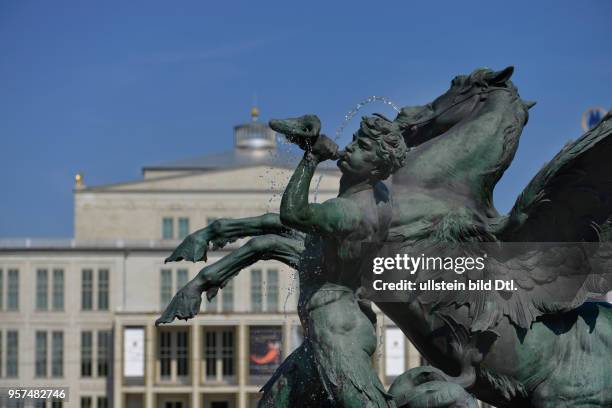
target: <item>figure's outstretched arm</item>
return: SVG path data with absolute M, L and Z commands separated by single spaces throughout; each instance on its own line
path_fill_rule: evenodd
M 355 230 L 359 225 L 359 216 L 360 212 L 357 206 L 349 200 L 338 198 L 328 200 L 323 203 L 309 203 L 308 199 L 311 181 L 317 166 L 320 162 L 337 154 L 337 145 L 330 139 L 321 134 L 310 152 L 308 150 L 294 172 L 285 190 L 281 201 L 280 216 L 282 223 L 303 232 L 327 235 Z
M 206 291 L 209 300 L 215 296 L 219 289 L 224 287 L 227 283 L 243 269 L 261 260 L 274 259 L 296 268 L 304 248 L 304 240 L 300 238 L 293 238 L 269 234 L 252 238 L 244 245 L 211 265 L 205 267 L 188 283 L 177 293 L 166 308 L 161 317 L 156 321 L 156 325 L 170 323 L 176 318 L 186 320 L 195 316 L 200 310 L 202 292 Z
M 292 230 L 281 223 L 279 214 L 273 213 L 268 213 L 260 216 L 237 219 L 228 219 L 224 218 L 216 220 L 206 227 L 195 232 L 187 236 L 183 241 L 164 262 L 172 262 L 184 260 L 195 262 L 203 260 L 207 261 L 207 250 L 210 242 L 213 244 L 213 248 L 219 248 L 224 246 L 228 243 L 240 238 L 251 236 L 257 236 L 267 234 L 276 234 L 287 236 L 292 234 Z

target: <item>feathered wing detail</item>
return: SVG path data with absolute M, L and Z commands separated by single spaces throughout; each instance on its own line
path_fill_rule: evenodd
M 599 227 L 605 223 L 612 214 L 612 136 L 612 113 L 608 112 L 597 126 L 578 139 L 569 143 L 549 162 L 536 175 L 520 195 L 508 216 L 495 220 L 491 227 L 491 231 L 500 241 L 513 242 L 588 242 L 599 241 Z
M 430 280 L 462 283 L 466 284 L 466 290 L 432 291 L 424 291 L 419 294 L 418 301 L 433 308 L 442 315 L 455 316 L 455 308 L 465 305 L 469 307 L 470 328 L 474 332 L 483 332 L 495 327 L 500 320 L 507 316 L 516 326 L 527 329 L 536 318 L 545 314 L 570 310 L 582 304 L 592 292 L 594 277 L 589 259 L 595 249 L 589 244 L 479 243 L 472 248 L 460 247 L 454 252 L 450 253 L 445 249 L 436 251 L 455 258 L 463 256 L 477 256 L 486 252 L 485 268 L 481 270 L 474 269 L 461 274 L 448 270 L 425 271 L 419 274 L 418 283 Z M 469 289 L 469 282 L 475 283 L 490 282 L 491 290 Z M 513 282 L 514 287 L 495 288 L 496 282 Z
M 452 315 L 455 307 L 468 305 L 473 331 L 483 331 L 493 327 L 506 315 L 517 327 L 528 329 L 535 319 L 544 314 L 567 311 L 579 306 L 592 294 L 606 294 L 612 287 L 612 246 L 606 243 L 612 235 L 612 114 L 608 113 L 596 127 L 577 140 L 566 145 L 533 179 L 519 197 L 509 215 L 493 221 L 489 226 L 489 232 L 498 240 L 497 244 L 480 244 L 480 252 L 489 252 L 484 271 L 472 270 L 461 275 L 447 272 L 421 273 L 419 281 L 434 279 L 451 282 L 455 280 L 466 284 L 470 281 L 514 281 L 515 290 L 495 290 L 423 292 L 418 296 L 419 301 Z
M 612 114 L 608 113 L 596 127 L 577 140 L 566 145 L 533 179 L 519 197 L 510 214 L 491 223 L 488 230 L 497 238 L 497 244 L 480 244 L 479 253 L 488 252 L 485 269 L 469 271 L 461 275 L 447 272 L 421 273 L 419 281 L 435 279 L 444 281 L 477 282 L 514 281 L 515 290 L 479 290 L 423 292 L 418 296 L 419 301 L 451 315 L 456 307 L 467 305 L 474 332 L 490 329 L 506 316 L 517 326 L 527 329 L 535 319 L 544 314 L 568 311 L 582 304 L 590 295 L 606 293 L 612 289 L 612 246 L 604 243 L 612 234 L 610 221 L 612 212 Z

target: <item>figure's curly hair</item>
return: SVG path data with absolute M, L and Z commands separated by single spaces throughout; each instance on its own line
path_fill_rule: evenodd
M 376 142 L 376 152 L 382 162 L 379 167 L 377 177 L 383 180 L 387 178 L 398 169 L 403 166 L 406 158 L 407 148 L 399 127 L 396 123 L 379 114 L 374 114 L 374 116 L 368 117 L 363 116 L 360 125 L 360 131 L 366 136 Z

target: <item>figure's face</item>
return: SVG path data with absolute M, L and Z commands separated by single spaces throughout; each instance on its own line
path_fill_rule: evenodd
M 344 156 L 343 154 L 337 163 L 340 169 L 344 174 L 348 174 L 359 179 L 366 179 L 374 177 L 378 166 L 379 159 L 376 150 L 376 142 L 362 133 L 360 129 L 353 136 L 353 141 L 346 146 Z

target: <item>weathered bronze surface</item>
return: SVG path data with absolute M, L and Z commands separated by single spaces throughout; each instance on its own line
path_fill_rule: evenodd
M 612 116 L 609 112 L 598 126 L 564 147 L 529 183 L 508 215 L 499 215 L 492 203 L 493 188 L 511 163 L 532 103 L 522 100 L 510 79 L 512 68 L 497 71 L 482 69 L 454 78 L 449 90 L 428 105 L 404 108 L 393 122 L 378 116 L 364 118 L 353 142 L 343 151 L 320 133 L 320 123 L 314 115 L 270 122 L 272 126 L 306 151 L 283 196 L 281 213 L 239 220 L 219 220 L 187 237 L 166 261 L 205 261 L 208 245 L 221 246 L 240 237 L 253 236 L 247 244 L 203 270 L 174 297 L 158 323 L 193 317 L 199 310 L 202 291 L 210 298 L 244 267 L 262 259 L 276 259 L 298 269 L 300 281 L 299 314 L 305 330 L 305 343 L 285 361 L 265 387 L 261 406 L 395 406 L 409 407 L 476 406 L 472 395 L 499 407 L 612 407 L 612 308 L 606 303 L 585 302 L 590 294 L 608 292 L 612 286 L 610 275 L 580 280 L 580 286 L 570 287 L 572 269 L 550 267 L 550 254 L 535 245 L 528 258 L 496 263 L 487 278 L 511 278 L 520 288 L 514 292 L 490 291 L 442 292 L 437 295 L 417 293 L 405 302 L 376 301 L 378 306 L 392 319 L 434 367 L 412 369 L 398 378 L 386 393 L 369 364 L 375 345 L 373 314 L 362 292 L 359 265 L 365 256 L 362 244 L 396 244 L 406 253 L 443 244 L 487 242 L 595 242 L 607 240 L 612 209 L 612 177 L 609 166 L 612 155 Z M 321 204 L 307 203 L 309 183 L 319 161 L 338 158 L 343 174 L 338 197 Z M 406 279 L 425 279 L 423 270 Z M 611 258 L 604 253 L 598 257 L 604 265 Z M 391 183 L 380 182 L 392 174 Z M 558 297 L 569 290 L 571 297 Z

